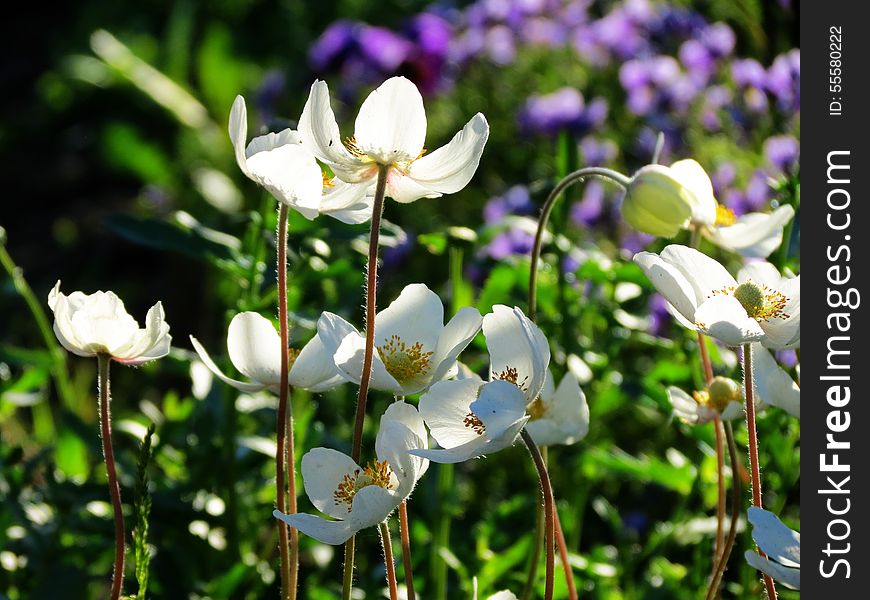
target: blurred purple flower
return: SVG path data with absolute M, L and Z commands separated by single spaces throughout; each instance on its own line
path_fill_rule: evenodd
M 621 236 L 620 245 L 623 250 L 629 256 L 631 256 L 646 249 L 656 238 L 655 236 L 635 231 L 631 231 Z
M 700 40 L 708 50 L 712 53 L 714 57 L 723 57 L 731 54 L 735 46 L 736 38 L 732 29 L 726 23 L 715 23 L 705 28 L 701 33 Z
M 483 213 L 486 224 L 495 224 L 500 223 L 507 215 L 529 215 L 534 213 L 535 207 L 531 200 L 530 192 L 526 186 L 521 185 L 517 185 L 510 188 L 503 194 L 489 200 L 484 207 Z
M 768 162 L 777 169 L 780 173 L 790 173 L 798 160 L 800 149 L 799 141 L 790 135 L 780 135 L 768 138 L 764 144 L 764 154 Z
M 308 53 L 309 63 L 314 72 L 319 73 L 334 69 L 355 46 L 355 33 L 358 28 L 357 24 L 344 20 L 339 20 L 330 25 L 313 44 L 310 48 Z
M 732 61 L 731 70 L 732 77 L 737 85 L 741 87 L 747 87 L 764 88 L 767 76 L 764 68 L 756 59 L 739 59 Z
M 773 196 L 773 191 L 769 183 L 769 175 L 762 170 L 756 170 L 750 178 L 745 191 L 745 198 L 747 206 L 751 211 L 759 211 L 764 209 Z
M 487 254 L 492 258 L 496 260 L 501 260 L 510 256 L 517 255 L 526 255 L 530 254 L 534 240 L 534 235 L 521 229 L 511 228 L 501 233 L 494 237 L 486 249 Z
M 605 189 L 601 182 L 595 180 L 591 180 L 586 184 L 582 199 L 571 206 L 570 215 L 571 221 L 576 225 L 580 227 L 592 227 L 600 222 L 605 213 Z
M 263 122 L 267 125 L 274 121 L 276 116 L 275 107 L 278 100 L 285 90 L 286 86 L 286 77 L 282 70 L 272 69 L 265 73 L 260 85 L 256 92 L 255 101 Z
M 382 27 L 366 26 L 359 30 L 358 41 L 361 52 L 375 66 L 386 74 L 393 74 L 409 56 L 413 47 L 411 43 L 390 30 Z
M 506 25 L 497 25 L 489 30 L 485 35 L 485 47 L 487 54 L 492 61 L 498 65 L 505 65 L 510 64 L 514 60 L 517 50 L 513 32 Z
M 698 40 L 689 40 L 680 45 L 679 54 L 680 61 L 693 76 L 705 81 L 712 75 L 716 68 L 715 57 L 707 47 Z
M 715 195 L 720 196 L 732 185 L 736 177 L 737 170 L 734 164 L 730 162 L 725 162 L 718 165 L 711 175 L 711 180 Z
M 797 111 L 800 107 L 800 50 L 796 48 L 777 57 L 767 72 L 767 89 L 777 97 L 780 108 L 785 111 Z
M 779 350 L 775 354 L 777 360 L 788 369 L 794 368 L 798 363 L 797 355 L 794 349 Z
M 580 147 L 583 160 L 586 166 L 599 166 L 609 164 L 616 158 L 618 151 L 616 143 L 611 140 L 600 140 L 592 136 L 586 136 L 581 140 Z M 591 182 L 587 185 L 590 185 L 598 182 Z
M 602 98 L 597 98 L 587 105 L 582 95 L 576 88 L 565 87 L 549 94 L 530 97 L 521 109 L 518 115 L 519 128 L 526 134 L 554 135 L 563 130 L 568 130 L 580 135 L 601 125 L 606 119 L 608 111 L 607 102 Z
M 650 319 L 650 332 L 655 336 L 663 336 L 666 332 L 673 318 L 667 308 L 667 301 L 659 293 L 654 293 L 650 298 L 648 308 Z

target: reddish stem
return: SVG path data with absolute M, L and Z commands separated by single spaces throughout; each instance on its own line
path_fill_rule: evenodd
M 398 590 L 395 569 L 391 540 L 388 524 L 385 520 L 379 526 L 382 541 L 388 586 L 390 595 L 390 600 L 398 600 Z
M 410 542 L 409 522 L 407 508 L 407 501 L 400 503 L 399 510 L 400 529 L 403 558 L 404 574 L 407 591 L 407 600 L 416 600 L 413 576 Z
M 107 473 L 109 491 L 113 510 L 115 537 L 115 554 L 112 586 L 110 600 L 118 600 L 121 594 L 124 575 L 125 542 L 124 523 L 121 498 L 113 449 L 111 426 L 110 403 L 111 399 L 110 390 L 109 373 L 111 357 L 107 354 L 98 354 L 98 363 L 100 420 L 102 447 Z

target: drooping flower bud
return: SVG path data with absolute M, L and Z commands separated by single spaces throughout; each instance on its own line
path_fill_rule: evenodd
M 631 179 L 622 206 L 622 214 L 628 224 L 639 231 L 661 237 L 674 237 L 692 216 L 695 202 L 694 194 L 681 183 L 670 168 L 655 164 L 642 167 Z

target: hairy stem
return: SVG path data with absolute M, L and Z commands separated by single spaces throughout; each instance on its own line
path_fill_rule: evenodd
M 543 496 L 545 520 L 546 573 L 544 600 L 552 600 L 554 589 L 555 557 L 554 553 L 555 541 L 555 508 L 551 484 L 546 465 L 538 448 L 528 431 L 523 427 L 520 434 L 531 455 L 537 469 Z
M 407 591 L 407 600 L 415 600 L 416 596 L 415 591 L 411 556 L 409 522 L 407 510 L 407 500 L 403 500 L 399 507 L 400 530 L 402 547 L 404 575 Z
M 367 268 L 366 292 L 365 343 L 364 359 L 358 392 L 351 457 L 355 462 L 359 462 L 368 391 L 371 373 L 374 349 L 374 329 L 375 323 L 378 262 L 378 245 L 380 225 L 384 207 L 384 199 L 388 166 L 381 165 L 379 169 L 371 221 Z M 352 536 L 345 544 L 345 553 L 342 600 L 350 600 L 353 575 L 355 540 Z
M 564 572 L 569 600 L 578 600 L 578 595 L 573 575 L 573 571 L 569 561 L 567 546 L 561 524 L 558 510 L 554 505 L 555 536 L 558 549 Z
M 729 458 L 732 469 L 732 491 L 731 496 L 732 508 L 728 534 L 726 538 L 715 570 L 713 574 L 705 600 L 713 600 L 716 596 L 730 556 L 737 534 L 737 526 L 740 513 L 741 497 L 740 481 L 737 474 L 738 464 L 737 450 L 731 423 L 726 421 L 724 425 L 725 436 L 729 453 Z
M 533 542 L 530 559 L 529 569 L 527 575 L 526 582 L 518 600 L 529 600 L 531 596 L 537 576 L 539 566 L 541 550 L 545 542 L 545 529 L 544 508 L 542 503 L 536 503 L 536 524 L 533 536 Z
M 380 523 L 379 528 L 384 555 L 384 559 L 386 570 L 386 574 L 390 597 L 390 600 L 398 600 L 398 591 L 392 547 L 391 542 L 391 537 L 388 524 L 385 520 L 384 522 Z
M 724 538 L 724 518 L 726 507 L 726 498 L 724 474 L 724 451 L 722 425 L 722 418 L 717 414 L 714 419 L 713 423 L 715 434 L 717 466 L 717 527 L 713 558 L 713 572 L 715 572 L 723 548 Z
M 124 559 L 125 545 L 124 522 L 119 484 L 118 482 L 112 440 L 110 405 L 111 399 L 109 374 L 111 357 L 107 354 L 98 354 L 98 368 L 100 417 L 102 448 L 107 471 L 108 484 L 113 510 L 115 537 L 115 554 L 111 595 L 111 600 L 118 600 L 121 594 L 124 575 Z
M 762 494 L 755 414 L 754 387 L 751 347 L 748 343 L 743 345 L 744 380 L 745 384 L 745 408 L 748 432 L 752 499 L 753 506 L 762 508 Z M 776 600 L 777 596 L 774 581 L 769 575 L 763 574 L 763 579 L 768 595 L 768 600 Z M 759 553 L 763 556 L 765 555 L 759 548 Z

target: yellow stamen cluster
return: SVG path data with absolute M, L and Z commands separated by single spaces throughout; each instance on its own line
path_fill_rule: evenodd
M 750 280 L 738 286 L 730 286 L 713 291 L 712 295 L 732 295 L 739 301 L 749 316 L 757 321 L 768 321 L 775 318 L 789 319 L 789 315 L 783 311 L 789 300 L 784 294 L 765 285 L 759 286 Z
M 705 390 L 702 390 L 693 392 L 693 397 L 698 404 L 716 411 L 722 413 L 731 402 L 742 402 L 743 397 L 740 385 L 733 380 L 722 376 L 716 376 L 710 383 Z
M 526 387 L 528 376 L 524 377 L 520 382 L 519 377 L 518 370 L 512 367 L 508 367 L 500 373 L 492 373 L 492 379 L 506 381 L 515 385 L 522 390 L 526 392 Z
M 356 141 L 355 136 L 350 136 L 345 139 L 343 143 L 349 152 L 353 155 L 359 158 L 362 158 L 366 156 L 366 153 L 361 150 L 358 146 Z
M 293 366 L 301 353 L 301 351 L 293 348 L 287 348 L 288 358 L 288 370 L 293 367 Z
M 535 421 L 544 417 L 547 412 L 547 406 L 539 395 L 538 397 L 527 406 L 526 412 L 530 417 L 529 421 Z
M 736 223 L 736 217 L 734 211 L 722 205 L 717 203 L 716 210 L 716 216 L 715 225 L 722 226 L 729 226 Z
M 346 504 L 348 512 L 351 512 L 353 498 L 361 489 L 373 485 L 386 489 L 390 489 L 392 472 L 390 465 L 387 461 L 372 461 L 362 469 L 355 469 L 352 474 L 345 474 L 333 495 L 334 501 L 336 505 Z
M 424 351 L 422 343 L 416 342 L 408 347 L 398 335 L 393 335 L 390 339 L 385 341 L 382 346 L 377 347 L 378 353 L 388 373 L 401 384 L 407 383 L 418 377 L 427 375 L 431 366 L 432 351 Z
M 480 418 L 473 412 L 469 412 L 464 419 L 464 423 L 465 427 L 469 428 L 479 435 L 483 435 L 485 433 L 486 427 Z
M 323 188 L 326 189 L 332 188 L 335 186 L 334 179 L 328 175 L 324 170 L 322 173 Z

